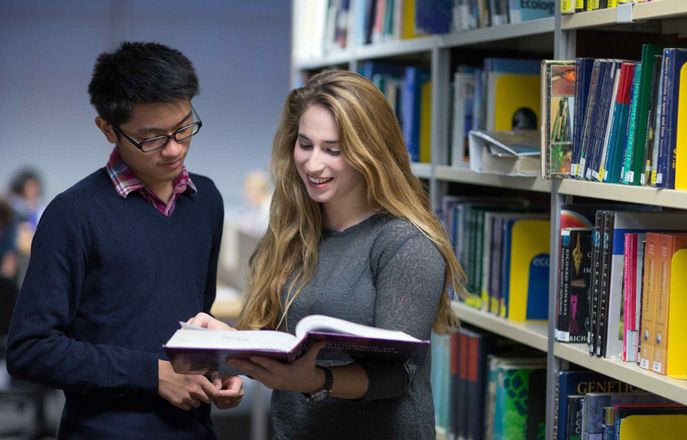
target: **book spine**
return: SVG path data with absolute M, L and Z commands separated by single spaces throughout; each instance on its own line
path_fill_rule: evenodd
M 597 331 L 597 341 L 596 356 L 601 357 L 606 357 L 606 339 L 608 330 L 609 312 L 610 276 L 611 276 L 613 228 L 615 212 L 611 211 L 606 211 L 604 221 L 602 240 L 601 269 L 601 280 L 599 294 L 599 315 Z
M 572 246 L 570 267 L 571 273 L 569 304 L 569 325 L 568 329 L 570 342 L 580 343 L 587 341 L 587 331 L 589 315 L 589 291 L 591 272 L 592 248 L 592 229 L 586 229 L 584 230 L 575 230 L 571 231 L 571 246 Z
M 666 352 L 665 341 L 667 326 L 669 292 L 670 270 L 670 265 L 672 257 L 673 239 L 675 238 L 670 234 L 659 234 L 658 249 L 658 258 L 657 262 L 658 268 L 657 293 L 656 300 L 656 308 L 654 314 L 655 332 L 654 343 L 654 355 L 652 363 L 652 370 L 657 373 L 665 375 L 666 371 L 665 356 Z
M 649 185 L 655 187 L 662 182 L 662 174 L 659 176 L 658 162 L 661 156 L 661 140 L 664 133 L 665 125 L 664 121 L 665 101 L 665 96 L 664 92 L 665 84 L 665 76 L 669 59 L 664 52 L 659 75 L 659 80 L 655 106 L 656 112 L 654 125 L 655 129 L 652 149 L 651 160 Z
M 631 332 L 634 331 L 635 313 L 636 294 L 635 290 L 636 284 L 636 259 L 637 233 L 624 233 L 624 254 L 623 281 L 624 303 L 624 322 L 623 353 L 623 360 L 628 361 L 631 356 L 631 345 L 628 347 Z
M 597 210 L 595 216 L 595 222 L 594 231 L 592 237 L 592 268 L 590 286 L 589 315 L 590 319 L 590 323 L 587 340 L 589 351 L 592 356 L 596 351 L 596 331 L 598 319 L 598 295 L 600 283 L 602 239 L 603 227 L 603 220 L 604 218 L 603 211 Z
M 623 164 L 620 173 L 620 183 L 629 184 L 633 184 L 634 180 L 634 175 L 632 167 L 633 159 L 635 152 L 635 140 L 637 136 L 637 130 L 638 124 L 637 120 L 640 94 L 640 81 L 642 73 L 642 64 L 638 63 L 635 68 L 634 76 L 632 84 L 632 93 L 627 130 L 627 135 L 623 159 Z
M 644 274 L 642 297 L 640 340 L 640 344 L 639 364 L 641 368 L 651 370 L 654 352 L 654 322 L 653 324 L 655 306 L 656 294 L 655 290 L 657 266 L 658 250 L 658 234 L 652 233 L 647 233 L 645 237 Z
M 559 284 L 558 301 L 558 317 L 555 336 L 557 341 L 565 342 L 569 342 L 569 304 L 570 282 L 570 247 L 571 233 L 568 229 L 561 231 L 561 244 L 559 265 L 560 271 L 559 276 L 560 280 Z
M 669 160 L 672 155 L 671 147 L 672 143 L 671 134 L 672 125 L 670 121 L 672 115 L 671 110 L 672 106 L 673 84 L 671 72 L 674 70 L 676 51 L 675 49 L 668 48 L 664 50 L 664 59 L 662 75 L 662 84 L 661 88 L 659 114 L 657 134 L 658 134 L 658 146 L 657 159 L 655 164 L 656 172 L 655 182 L 652 180 L 656 187 L 666 188 L 668 183 L 667 169 Z
M 661 66 L 662 66 L 662 55 L 656 55 L 654 61 L 651 80 L 651 88 L 648 100 L 648 110 L 646 128 L 647 126 L 646 135 L 644 141 L 644 152 L 640 177 L 640 185 L 649 185 L 651 178 L 651 171 L 656 124 L 656 119 Z

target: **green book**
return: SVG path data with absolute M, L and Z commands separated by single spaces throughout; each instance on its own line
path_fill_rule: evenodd
M 662 51 L 662 46 L 654 44 L 642 44 L 641 70 L 641 74 L 639 86 L 639 92 L 636 115 L 634 135 L 634 147 L 632 153 L 632 165 L 626 168 L 626 170 L 620 182 L 633 185 L 640 185 L 640 179 L 644 169 L 645 146 L 646 140 L 649 106 L 653 66 L 655 62 L 655 55 L 660 55 Z
M 636 134 L 636 127 L 637 111 L 640 92 L 640 81 L 642 69 L 642 64 L 638 63 L 635 68 L 632 89 L 632 94 L 630 108 L 630 112 L 628 120 L 627 133 L 627 137 L 625 142 L 624 155 L 620 172 L 620 183 L 631 184 L 633 183 L 632 174 L 626 172 L 632 168 L 634 149 L 634 145 Z

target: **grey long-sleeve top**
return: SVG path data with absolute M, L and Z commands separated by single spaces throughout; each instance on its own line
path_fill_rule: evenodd
M 429 339 L 445 278 L 445 260 L 431 241 L 409 222 L 384 214 L 376 214 L 362 222 L 341 232 L 325 231 L 319 246 L 319 261 L 314 278 L 306 285 L 289 310 L 286 330 L 293 334 L 299 319 L 312 314 L 323 314 L 382 328 L 400 330 L 420 339 Z M 367 362 L 363 366 L 369 378 L 368 394 L 360 401 L 332 398 L 316 402 L 307 401 L 303 394 L 276 390 L 272 398 L 272 417 L 276 439 L 435 439 L 434 414 L 430 382 L 430 351 L 417 365 L 392 366 Z

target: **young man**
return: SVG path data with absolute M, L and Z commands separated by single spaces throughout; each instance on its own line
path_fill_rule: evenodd
M 91 102 L 97 110 L 96 124 L 114 148 L 106 165 L 55 198 L 45 210 L 34 238 L 30 263 L 12 321 L 9 337 L 7 363 L 11 375 L 63 389 L 66 397 L 59 433 L 59 438 L 215 438 L 208 402 L 224 409 L 238 404 L 244 392 L 239 377 L 213 378 L 175 374 L 161 347 L 184 319 L 211 308 L 215 295 L 216 271 L 223 221 L 223 202 L 211 179 L 186 172 L 184 163 L 192 138 L 203 125 L 190 101 L 198 92 L 198 81 L 192 64 L 182 53 L 156 43 L 123 43 L 115 52 L 99 55 L 89 87 Z

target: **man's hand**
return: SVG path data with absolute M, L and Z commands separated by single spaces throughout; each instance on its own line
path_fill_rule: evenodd
M 177 374 L 173 369 L 169 361 L 158 360 L 158 372 L 159 380 L 158 391 L 159 395 L 172 404 L 180 409 L 187 410 L 198 407 L 203 402 L 208 404 L 216 398 L 220 396 L 220 391 L 218 387 L 205 377 L 201 375 L 187 375 Z
M 230 326 L 225 323 L 214 318 L 208 314 L 201 312 L 196 315 L 188 320 L 187 323 L 188 324 L 198 327 L 206 328 L 212 330 L 235 330 Z
M 217 396 L 212 399 L 216 407 L 220 409 L 226 409 L 235 407 L 240 403 L 244 394 L 243 385 L 243 380 L 238 376 L 223 376 L 218 373 L 214 373 L 212 382 L 218 391 Z

